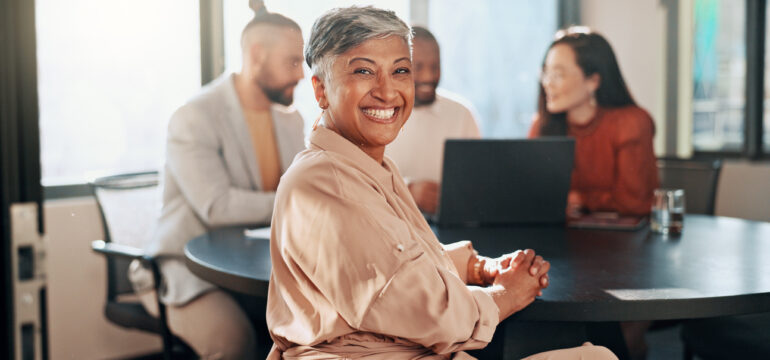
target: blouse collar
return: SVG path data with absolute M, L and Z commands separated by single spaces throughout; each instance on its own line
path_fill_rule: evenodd
M 382 164 L 378 164 L 375 160 L 354 144 L 337 133 L 322 126 L 319 126 L 310 133 L 309 142 L 321 149 L 337 153 L 351 160 L 359 168 L 367 174 L 374 178 L 383 185 L 389 186 L 397 193 L 393 170 L 395 165 L 385 156 Z
M 595 130 L 601 122 L 605 111 L 605 109 L 600 106 L 598 106 L 594 115 L 590 122 L 584 125 L 573 125 L 568 123 L 569 134 L 575 136 L 581 136 L 588 135 L 594 132 Z

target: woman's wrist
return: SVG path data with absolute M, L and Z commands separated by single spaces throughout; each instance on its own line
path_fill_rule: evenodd
M 487 257 L 482 256 L 479 258 L 483 259 L 483 265 L 480 272 L 483 285 L 490 285 L 494 283 L 494 277 L 497 272 L 495 271 L 498 267 L 497 260 Z
M 487 265 L 493 261 L 495 261 L 487 257 L 479 256 L 475 251 L 469 260 L 467 271 L 467 283 L 474 285 L 486 286 L 491 284 L 495 279 L 489 279 L 487 272 Z
M 499 285 L 494 285 L 484 288 L 483 292 L 484 291 L 490 296 L 497 306 L 499 315 L 499 321 L 501 322 L 507 318 L 511 314 L 510 309 L 510 296 L 507 291 L 503 286 Z
M 466 275 L 467 283 L 471 285 L 481 285 L 482 281 L 480 271 L 480 266 L 477 251 L 473 250 L 471 255 L 469 258 L 466 270 Z

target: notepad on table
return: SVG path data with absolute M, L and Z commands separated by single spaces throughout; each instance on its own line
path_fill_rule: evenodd
M 244 235 L 249 238 L 270 240 L 271 231 L 271 227 L 262 227 L 264 228 L 259 228 L 247 229 L 244 231 Z
M 648 222 L 647 216 L 637 216 L 621 215 L 611 212 L 594 212 L 582 215 L 578 218 L 573 218 L 568 220 L 567 225 L 572 228 L 610 230 L 616 230 L 635 231 L 645 226 Z

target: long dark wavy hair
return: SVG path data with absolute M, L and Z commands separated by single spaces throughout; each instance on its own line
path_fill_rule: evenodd
M 549 46 L 548 50 L 559 44 L 566 44 L 574 51 L 578 65 L 586 78 L 598 73 L 600 80 L 600 84 L 594 95 L 598 106 L 608 108 L 619 107 L 636 104 L 632 97 L 622 76 L 614 53 L 608 41 L 602 36 L 583 26 L 574 26 L 556 32 L 555 40 Z M 540 121 L 540 136 L 558 136 L 567 134 L 566 112 L 556 113 L 551 113 L 547 110 L 545 92 L 541 82 L 539 86 L 538 113 Z M 543 59 L 543 69 L 546 63 Z

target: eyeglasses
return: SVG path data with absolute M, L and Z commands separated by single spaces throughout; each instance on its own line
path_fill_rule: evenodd
M 540 84 L 551 83 L 562 83 L 569 74 L 565 73 L 566 72 L 559 70 L 549 72 L 545 71 L 541 72 L 540 77 Z

